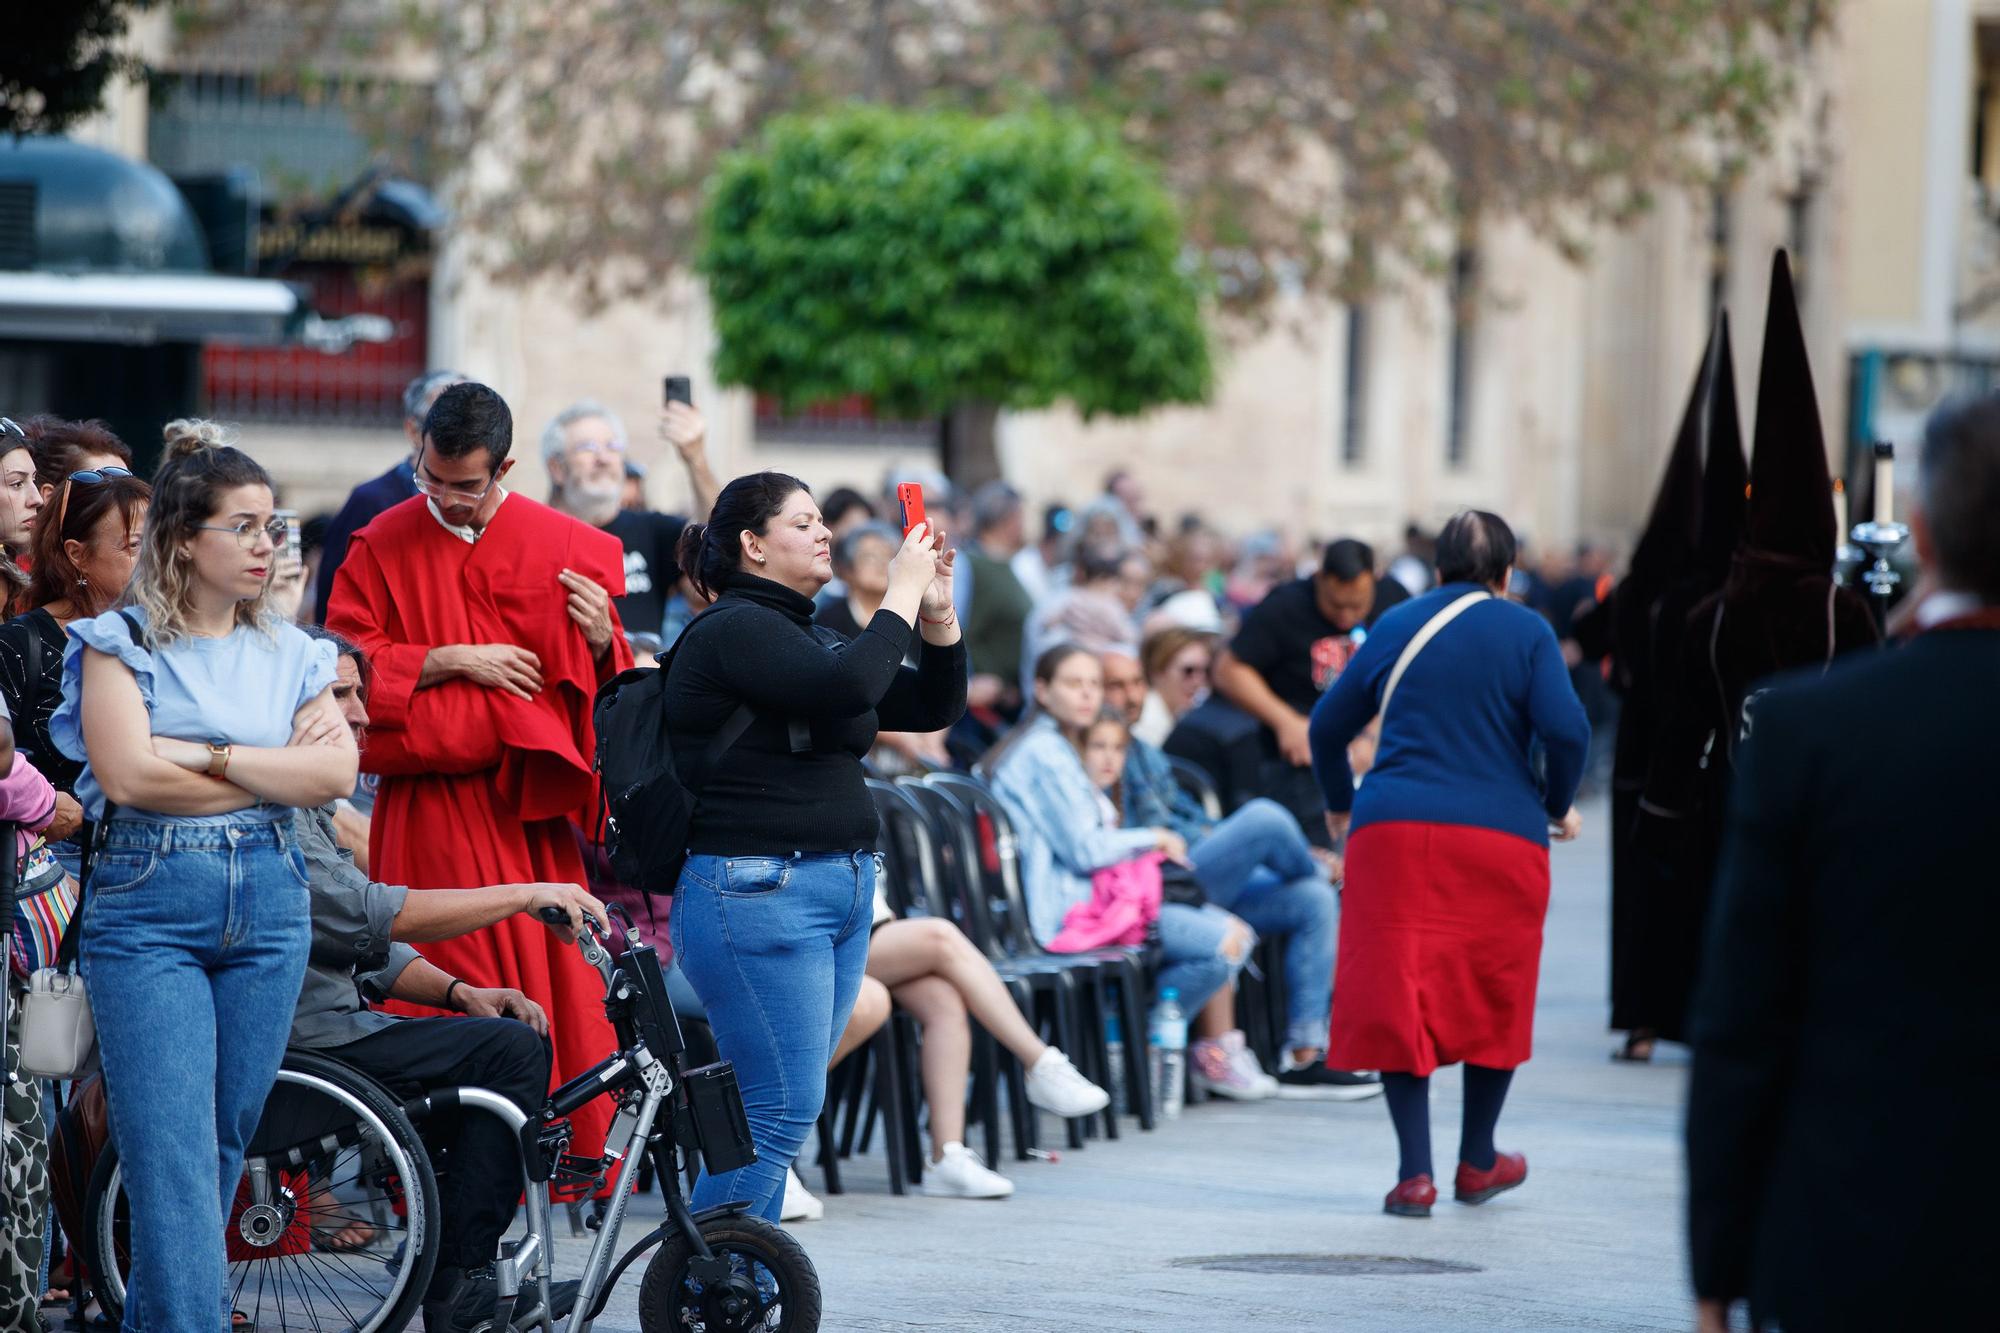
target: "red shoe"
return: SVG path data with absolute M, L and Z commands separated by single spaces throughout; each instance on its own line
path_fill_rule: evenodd
M 1420 1174 L 1401 1182 L 1385 1197 L 1384 1211 L 1389 1214 L 1408 1217 L 1429 1217 L 1437 1197 L 1437 1191 L 1430 1175 Z
M 1492 1168 L 1481 1171 L 1461 1161 L 1456 1173 L 1454 1198 L 1460 1203 L 1474 1205 L 1482 1203 L 1501 1193 L 1516 1187 L 1525 1181 L 1528 1169 L 1525 1157 L 1518 1153 L 1498 1152 Z

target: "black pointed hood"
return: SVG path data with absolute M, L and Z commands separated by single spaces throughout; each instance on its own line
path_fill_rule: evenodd
M 1724 311 L 1718 320 L 1716 365 L 1708 403 L 1706 463 L 1703 471 L 1695 573 L 1699 588 L 1704 592 L 1718 591 L 1727 579 L 1733 556 L 1744 532 L 1749 471 L 1743 454 L 1740 418 L 1735 387 L 1733 351 L 1727 315 Z
M 1708 432 L 1709 400 L 1712 395 L 1724 325 L 1720 316 L 1711 334 L 1691 388 L 1659 488 L 1631 559 L 1627 578 L 1655 584 L 1680 576 L 1692 561 L 1697 548 L 1701 500 L 1704 441 Z
M 1747 524 L 1743 542 L 1746 558 L 1830 574 L 1837 549 L 1831 481 L 1818 406 L 1787 255 L 1782 249 L 1774 254 L 1758 391 Z

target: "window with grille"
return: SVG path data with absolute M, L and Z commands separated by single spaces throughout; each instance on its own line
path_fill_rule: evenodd
M 879 416 L 873 400 L 860 394 L 808 405 L 788 412 L 777 397 L 760 393 L 755 400 L 754 430 L 758 440 L 776 443 L 814 443 L 856 445 L 879 444 L 937 446 L 941 440 L 940 421 L 933 418 L 899 418 Z

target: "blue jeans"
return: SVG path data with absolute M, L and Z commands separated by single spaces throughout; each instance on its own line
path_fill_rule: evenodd
M 1260 797 L 1245 804 L 1190 849 L 1196 879 L 1211 902 L 1237 915 L 1262 935 L 1285 937 L 1286 1043 L 1289 1049 L 1326 1049 L 1338 924 L 1338 898 L 1291 813 L 1275 802 Z
M 1155 996 L 1170 988 L 1176 990 L 1178 1007 L 1191 1024 L 1197 1011 L 1223 986 L 1232 983 L 1247 961 L 1255 936 L 1251 936 L 1236 959 L 1229 958 L 1222 948 L 1237 918 L 1211 903 L 1197 908 L 1177 903 L 1162 904 L 1157 923 L 1163 959 L 1155 984 Z
M 797 854 L 785 858 L 690 856 L 678 882 L 669 927 L 676 961 L 704 1005 L 720 1054 L 734 1065 L 758 1157 L 754 1165 L 700 1179 L 691 1199 L 696 1210 L 735 1200 L 749 1201 L 751 1214 L 777 1223 L 783 1201 L 785 1174 L 812 1132 L 824 1101 L 827 1065 L 857 998 L 864 972 L 878 863 L 877 853 Z
M 122 819 L 109 828 L 85 898 L 81 964 L 96 1023 L 115 1139 L 130 1205 L 133 1265 L 122 1327 L 154 1333 L 199 1333 L 228 1326 L 223 1232 L 242 1175 L 245 1144 L 257 1126 L 286 1045 L 310 946 L 307 872 L 289 821 L 204 824 Z

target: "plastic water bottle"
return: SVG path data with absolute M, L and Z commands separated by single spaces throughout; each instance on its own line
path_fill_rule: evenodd
M 1178 1003 L 1178 991 L 1172 987 L 1162 991 L 1151 1016 L 1149 1039 L 1149 1060 L 1156 1107 L 1162 1119 L 1176 1119 L 1184 1105 L 1187 1031 L 1186 1018 Z
M 1125 1049 L 1122 1037 L 1122 1028 L 1118 1014 L 1114 1012 L 1106 1016 L 1105 1037 L 1109 1068 L 1108 1091 L 1113 1114 L 1121 1116 L 1127 1113 Z

